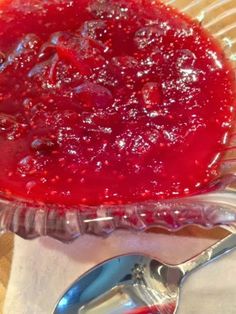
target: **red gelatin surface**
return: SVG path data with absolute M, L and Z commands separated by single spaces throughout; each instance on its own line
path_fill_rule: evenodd
M 5 0 L 0 10 L 0 145 L 1 149 L 0 168 L 0 190 L 4 193 L 30 200 L 69 205 L 88 204 L 88 205 L 129 203 L 141 201 L 184 196 L 200 192 L 218 175 L 219 158 L 232 122 L 234 99 L 233 72 L 219 46 L 199 25 L 176 11 L 158 2 L 147 0 Z

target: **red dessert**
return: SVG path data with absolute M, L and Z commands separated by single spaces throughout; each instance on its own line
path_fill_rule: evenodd
M 26 199 L 67 205 L 86 204 L 90 205 L 126 203 L 182 196 L 200 192 L 218 175 L 218 161 L 231 125 L 234 97 L 232 71 L 219 46 L 199 25 L 159 2 L 147 0 L 5 0 L 0 10 L 0 145 L 1 149 L 0 168 L 0 189 L 2 193 Z

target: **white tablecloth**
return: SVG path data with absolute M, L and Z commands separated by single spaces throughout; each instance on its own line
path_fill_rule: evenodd
M 63 244 L 53 239 L 45 238 L 29 241 L 16 237 L 12 270 L 3 314 L 50 314 L 58 298 L 65 289 L 79 276 L 96 264 L 110 257 L 129 252 L 140 252 L 149 254 L 167 262 L 179 262 L 212 243 L 210 239 L 157 234 L 146 233 L 140 234 L 120 231 L 105 239 L 89 236 L 84 236 L 71 244 Z M 183 285 L 178 314 L 236 314 L 236 251 L 229 255 L 193 273 Z

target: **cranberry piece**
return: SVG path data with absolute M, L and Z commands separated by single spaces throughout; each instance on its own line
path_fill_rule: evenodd
M 80 27 L 80 32 L 82 36 L 91 38 L 92 39 L 102 40 L 106 34 L 107 32 L 107 25 L 105 21 L 101 20 L 92 20 L 88 21 L 85 21 L 81 28 Z
M 15 116 L 2 113 L 0 115 L 0 134 L 2 133 L 10 140 L 14 140 L 22 136 L 26 129 L 26 124 L 19 120 L 22 120 L 16 116 Z
M 156 25 L 152 25 L 144 27 L 143 27 L 136 31 L 134 38 L 134 42 L 136 47 L 141 50 L 145 49 L 151 46 L 157 47 L 165 33 L 165 31 L 158 26 Z
M 64 60 L 70 63 L 77 68 L 79 72 L 83 75 L 89 75 L 94 68 L 102 66 L 105 62 L 103 55 L 105 48 L 103 44 L 99 41 L 94 40 L 90 38 L 86 38 L 79 36 L 66 32 L 60 32 L 54 34 L 51 38 L 51 42 L 56 46 L 56 50 L 60 59 Z
M 57 145 L 56 141 L 53 140 L 49 138 L 36 138 L 36 139 L 32 141 L 31 145 L 31 149 L 34 151 L 41 153 L 49 153 L 53 151 L 57 148 L 58 145 Z
M 125 0 L 121 0 L 118 2 L 111 0 L 104 0 L 100 1 L 94 0 L 89 6 L 89 11 L 96 17 L 98 17 L 102 19 L 112 19 L 123 20 L 128 18 L 132 16 L 133 12 L 131 8 L 131 4 Z
M 38 169 L 37 164 L 37 160 L 31 156 L 27 156 L 25 157 L 19 161 L 17 168 L 17 171 L 23 176 L 27 176 L 25 175 L 31 174 L 31 175 L 37 172 Z
M 160 141 L 161 137 L 160 132 L 156 128 L 151 126 L 149 127 L 141 126 L 143 127 L 138 127 L 138 125 L 133 125 L 126 129 L 121 134 L 117 136 L 116 142 L 116 146 L 118 149 L 119 153 L 125 154 L 128 157 L 134 157 L 134 156 L 138 158 L 142 155 L 148 154 L 159 141 Z
M 191 50 L 187 49 L 181 49 L 176 52 L 176 58 L 177 58 L 176 62 L 176 66 L 180 69 L 191 69 L 193 68 L 195 64 L 197 59 L 196 54 L 194 54 Z
M 10 115 L 1 113 L 0 116 L 0 130 L 4 132 L 4 131 L 8 131 L 13 129 L 13 128 L 18 126 L 18 123 L 15 117 Z
M 0 68 L 0 72 L 4 70 L 10 66 L 13 65 L 17 68 L 24 68 L 26 65 L 31 63 L 36 56 L 40 46 L 40 40 L 38 36 L 34 34 L 27 34 L 18 44 L 12 53 L 10 53 L 6 59 L 6 63 L 5 61 Z
M 104 109 L 108 107 L 112 104 L 113 98 L 111 92 L 106 88 L 100 85 L 92 83 L 84 83 L 75 88 L 74 92 L 75 92 L 76 99 L 80 101 L 85 109 Z
M 142 94 L 143 100 L 145 104 L 146 108 L 150 108 L 157 107 L 162 103 L 162 100 L 160 88 L 159 84 L 154 82 L 149 82 L 144 85 L 142 89 Z
M 131 56 L 119 56 L 117 57 L 113 57 L 111 61 L 111 71 L 117 76 L 115 77 L 120 77 L 121 82 L 125 82 L 128 84 L 134 85 L 138 79 L 138 78 L 137 74 L 140 67 L 138 60 Z
M 40 61 L 44 61 L 49 59 L 55 55 L 56 51 L 55 46 L 50 43 L 45 43 L 41 48 L 39 54 L 38 58 L 39 58 Z
M 0 52 L 0 67 L 2 63 L 3 64 L 5 62 L 6 58 L 5 54 L 2 52 Z

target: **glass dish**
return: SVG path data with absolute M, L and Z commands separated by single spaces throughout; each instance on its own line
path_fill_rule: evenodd
M 111 206 L 100 206 L 96 207 L 80 206 L 66 209 L 56 205 L 36 204 L 17 199 L 7 199 L 3 197 L 0 200 L 0 233 L 11 231 L 24 238 L 31 239 L 41 236 L 49 236 L 65 242 L 71 241 L 84 234 L 107 235 L 116 230 L 122 228 L 139 231 L 155 226 L 163 227 L 169 230 L 175 230 L 191 224 L 210 228 L 222 224 L 226 225 L 236 222 L 236 158 L 234 153 L 235 147 L 236 133 L 232 132 L 227 151 L 221 165 L 221 177 L 211 184 L 207 192 L 196 196 L 185 198 L 125 205 Z M 236 66 L 236 4 L 235 0 L 185 0 L 166 0 L 165 3 L 176 7 L 183 12 L 198 20 L 213 36 L 219 40 L 232 63 Z

